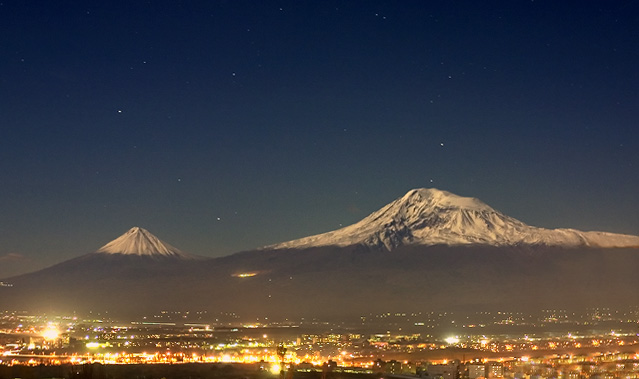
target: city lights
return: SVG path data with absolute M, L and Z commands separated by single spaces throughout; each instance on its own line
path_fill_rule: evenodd
M 43 336 L 45 340 L 47 340 L 51 341 L 56 339 L 59 337 L 60 333 L 58 329 L 52 326 L 48 326 L 43 332 L 42 335 Z
M 270 372 L 275 375 L 280 373 L 282 368 L 281 367 L 280 365 L 276 363 L 277 364 L 273 364 L 270 369 Z
M 450 322 L 465 319 L 451 313 L 429 314 L 386 313 L 372 319 L 385 320 L 386 324 L 375 324 L 374 329 L 383 328 L 386 332 L 369 334 L 355 331 L 353 324 L 343 329 L 338 324 L 319 322 L 311 324 L 311 332 L 303 328 L 304 322 L 270 322 L 265 318 L 249 321 L 202 323 L 184 319 L 184 313 L 162 313 L 149 319 L 158 320 L 133 323 L 123 327 L 121 323 L 104 320 L 61 319 L 51 320 L 43 316 L 17 316 L 6 312 L 4 320 L 4 344 L 0 343 L 0 365 L 49 365 L 99 363 L 106 365 L 137 364 L 171 364 L 194 363 L 236 365 L 258 365 L 262 371 L 276 376 L 280 373 L 322 371 L 327 367 L 344 372 L 386 373 L 417 376 L 426 369 L 435 372 L 466 372 L 471 376 L 458 379 L 493 378 L 515 378 L 523 370 L 542 370 L 539 379 L 557 378 L 568 367 L 582 367 L 600 372 L 615 371 L 618 377 L 639 377 L 638 353 L 620 353 L 619 347 L 639 351 L 639 337 L 632 327 L 639 322 L 639 311 L 625 314 L 619 313 L 618 327 L 613 335 L 609 330 L 597 330 L 590 313 L 573 317 L 584 319 L 583 328 L 576 322 L 570 326 L 570 331 L 551 333 L 517 333 L 519 322 L 531 323 L 532 316 L 506 314 L 512 322 L 503 325 L 504 313 L 495 313 L 492 325 L 511 330 L 504 334 L 492 334 L 484 327 L 480 334 L 462 333 L 437 338 L 427 333 L 398 333 L 398 329 L 410 326 L 424 328 L 432 323 L 444 325 L 449 330 L 451 324 L 459 325 L 460 330 L 466 329 L 462 322 Z M 468 359 L 460 359 L 455 351 L 466 348 Z M 326 332 L 317 332 L 318 325 L 324 325 Z M 535 320 L 547 320 L 545 314 Z M 435 354 L 440 358 L 430 359 L 430 354 Z M 174 314 L 173 318 L 160 316 Z M 485 319 L 482 325 L 491 325 Z
M 456 344 L 460 342 L 460 339 L 458 337 L 452 336 L 450 337 L 445 338 L 445 342 L 452 345 L 452 344 Z

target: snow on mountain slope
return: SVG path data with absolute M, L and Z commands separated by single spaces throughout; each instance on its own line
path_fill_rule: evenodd
M 267 249 L 304 248 L 323 246 L 347 246 L 360 244 L 389 251 L 404 245 L 481 245 L 504 246 L 529 245 L 572 247 L 584 246 L 606 248 L 629 247 L 639 247 L 639 236 L 599 232 L 583 232 L 571 229 L 548 229 L 533 227 L 499 212 L 477 199 L 459 196 L 445 191 L 424 188 L 411 190 L 407 194 L 368 216 L 355 224 L 330 232 L 265 247 Z
M 187 259 L 192 259 L 193 257 L 162 241 L 145 229 L 138 227 L 134 227 L 116 239 L 108 243 L 95 252 L 97 253 L 118 254 L 156 257 L 167 257 Z

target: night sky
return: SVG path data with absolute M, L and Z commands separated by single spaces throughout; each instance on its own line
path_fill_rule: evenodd
M 432 187 L 479 198 L 496 209 L 531 225 L 639 234 L 639 1 L 618 1 L 464 1 L 0 1 L 0 277 L 30 271 L 94 251 L 133 226 L 141 226 L 187 253 L 214 257 L 336 229 L 359 220 L 413 188 Z

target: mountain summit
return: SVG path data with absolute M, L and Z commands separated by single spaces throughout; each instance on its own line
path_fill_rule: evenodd
M 324 246 L 341 246 L 362 245 L 389 251 L 404 245 L 475 245 L 508 246 L 534 245 L 541 246 L 614 248 L 627 247 L 639 247 L 639 236 L 635 236 L 601 232 L 584 232 L 572 229 L 547 229 L 530 226 L 518 220 L 500 213 L 478 199 L 459 196 L 443 190 L 422 188 L 412 190 L 403 196 L 354 224 L 337 230 L 321 234 L 266 247 L 268 249 L 281 249 L 306 248 Z
M 143 256 L 158 257 L 166 257 L 187 259 L 191 259 L 191 256 L 164 242 L 143 228 L 138 227 L 134 227 L 116 239 L 108 243 L 95 252 L 98 253 Z

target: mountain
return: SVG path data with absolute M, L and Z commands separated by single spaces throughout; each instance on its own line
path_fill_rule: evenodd
M 541 310 L 639 306 L 639 248 L 639 237 L 565 229 L 551 230 L 532 227 L 498 212 L 477 199 L 462 197 L 434 189 L 415 189 L 354 225 L 331 232 L 264 248 L 241 252 L 218 258 L 195 258 L 163 242 L 142 228 L 134 228 L 96 251 L 36 272 L 1 280 L 12 286 L 0 286 L 2 309 L 62 313 L 108 312 L 113 317 L 152 316 L 163 310 L 206 312 L 213 317 L 221 312 L 234 313 L 246 319 L 307 317 L 339 319 L 392 312 L 425 312 L 453 310 L 457 312 Z
M 390 251 L 402 246 L 465 245 L 509 246 L 586 247 L 601 248 L 616 248 L 639 247 L 639 236 L 635 236 L 601 232 L 584 232 L 572 229 L 547 229 L 530 226 L 518 220 L 500 213 L 478 199 L 459 196 L 442 190 L 421 188 L 412 190 L 403 196 L 354 224 L 337 230 L 266 247 L 265 249 L 295 249 L 328 246 L 352 246 L 357 245 Z
M 180 287 L 184 276 L 189 275 L 206 258 L 185 253 L 161 240 L 143 228 L 133 227 L 124 234 L 93 252 L 85 254 L 38 271 L 6 279 L 6 282 L 12 285 L 3 295 L 3 303 L 16 309 L 26 309 L 42 311 L 87 311 L 91 310 L 112 311 L 142 311 L 179 303 L 170 293 Z M 178 290 L 179 296 L 183 296 Z
M 176 248 L 162 241 L 145 229 L 138 227 L 133 227 L 121 236 L 108 243 L 95 252 L 99 254 L 118 254 L 134 256 L 140 256 L 158 258 L 193 259 L 196 257 L 182 252 Z

